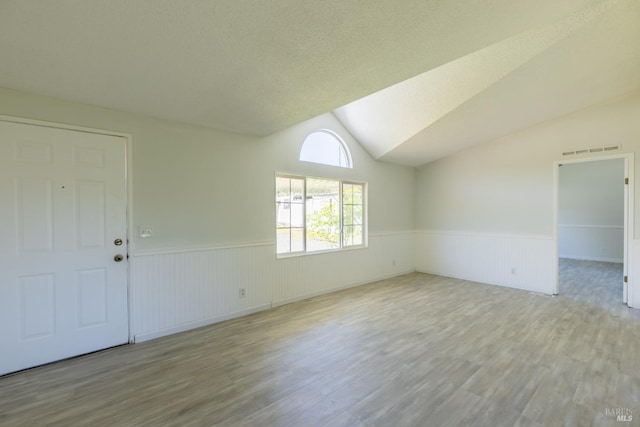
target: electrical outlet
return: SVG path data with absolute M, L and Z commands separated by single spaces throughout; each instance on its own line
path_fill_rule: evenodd
M 396 266 L 396 261 L 394 258 L 392 261 L 392 266 L 396 267 L 394 266 Z
M 245 298 L 246 296 L 246 289 L 244 288 L 240 288 L 239 291 L 239 298 Z
M 511 274 L 513 275 L 517 275 L 517 269 L 514 267 L 512 267 L 511 270 Z

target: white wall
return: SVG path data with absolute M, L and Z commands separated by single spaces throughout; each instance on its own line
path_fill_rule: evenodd
M 624 159 L 607 160 L 578 163 L 565 163 L 559 168 L 558 228 L 559 257 L 566 258 L 614 262 L 623 263 L 624 246 Z
M 441 274 L 454 276 L 464 270 L 464 278 L 517 287 L 519 282 L 524 288 L 550 294 L 554 292 L 556 264 L 554 257 L 554 162 L 564 160 L 562 152 L 586 148 L 621 144 L 623 153 L 636 152 L 640 147 L 640 92 L 607 104 L 595 106 L 467 150 L 424 166 L 417 172 L 416 228 L 422 231 L 417 235 L 416 268 L 420 271 L 436 271 Z M 435 264 L 431 255 L 447 248 L 466 245 L 460 239 L 475 239 L 475 245 L 465 251 L 453 253 L 440 262 Z M 483 259 L 493 261 L 491 272 L 487 275 Z M 636 206 L 633 221 L 637 222 L 640 206 Z M 637 171 L 639 156 L 635 155 L 635 167 Z M 640 306 L 640 298 L 632 305 Z M 640 199 L 636 194 L 636 205 Z
M 330 113 L 266 138 L 238 135 L 18 92 L 0 88 L 0 114 L 128 133 L 134 135 L 130 168 L 133 185 L 132 225 L 147 224 L 154 226 L 154 237 L 146 240 L 131 235 L 131 286 L 132 334 L 142 340 L 239 315 L 294 300 L 415 270 L 430 272 L 552 294 L 555 275 L 553 209 L 553 165 L 565 151 L 595 146 L 621 144 L 624 152 L 636 152 L 640 146 L 640 92 L 607 105 L 597 106 L 465 151 L 416 170 L 373 161 Z M 370 245 L 368 249 L 276 260 L 274 220 L 274 172 L 344 178 L 369 182 L 369 221 Z M 351 170 L 300 162 L 296 159 L 306 133 L 322 126 L 339 132 L 351 149 L 355 167 Z M 640 257 L 640 241 L 631 243 L 631 258 Z M 238 287 L 247 288 L 247 298 L 238 299 Z M 640 292 L 636 292 L 631 304 L 640 308 Z M 640 269 L 631 265 L 630 285 Z
M 0 115 L 5 115 L 127 133 L 133 135 L 130 168 L 132 183 L 132 226 L 152 225 L 154 236 L 146 239 L 131 235 L 131 256 L 132 333 L 139 339 L 149 338 L 266 308 L 282 303 L 407 272 L 413 271 L 415 176 L 414 169 L 374 161 L 343 128 L 333 115 L 326 114 L 265 138 L 239 135 L 33 95 L 0 88 Z M 370 248 L 323 255 L 313 255 L 277 260 L 275 254 L 274 172 L 349 179 L 368 182 Z M 297 161 L 299 150 L 307 133 L 318 128 L 328 128 L 340 133 L 352 151 L 354 169 L 345 169 Z M 237 294 L 240 287 L 246 288 L 247 297 L 241 300 Z

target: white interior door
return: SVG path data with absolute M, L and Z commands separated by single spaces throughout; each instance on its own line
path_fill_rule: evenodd
M 126 221 L 126 144 L 124 138 L 91 133 L 0 121 L 0 375 L 81 354 L 128 342 L 127 256 Z M 113 257 L 123 255 L 119 263 Z M 121 245 L 116 245 L 117 238 L 123 241 Z

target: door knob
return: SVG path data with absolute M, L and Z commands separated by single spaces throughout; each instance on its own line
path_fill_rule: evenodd
M 119 246 L 121 246 L 123 243 L 122 239 L 118 239 L 120 238 L 114 240 L 114 245 Z
M 114 261 L 117 262 L 121 262 L 123 259 L 123 255 L 119 254 L 118 254 L 114 256 Z

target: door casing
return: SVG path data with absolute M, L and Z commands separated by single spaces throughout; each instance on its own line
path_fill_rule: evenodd
M 633 305 L 634 278 L 630 273 L 635 270 L 632 265 L 633 258 L 630 254 L 630 247 L 634 237 L 634 153 L 622 153 L 610 155 L 557 161 L 553 162 L 553 183 L 554 187 L 553 224 L 554 254 L 553 252 L 555 279 L 555 287 L 554 294 L 557 295 L 559 291 L 558 253 L 559 253 L 558 229 L 559 223 L 559 169 L 561 164 L 581 163 L 617 159 L 624 159 L 624 175 L 630 182 L 625 186 L 624 205 L 624 253 L 623 258 L 624 272 L 624 276 L 628 277 L 628 282 L 623 284 L 623 302 L 633 308 L 640 308 Z

